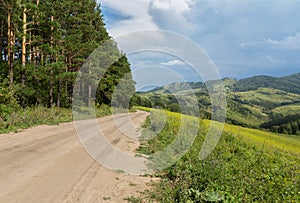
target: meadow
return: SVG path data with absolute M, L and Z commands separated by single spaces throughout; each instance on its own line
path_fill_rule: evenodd
M 170 145 L 177 135 L 183 120 L 188 120 L 190 123 L 199 121 L 199 130 L 193 141 L 191 146 L 187 151 L 180 159 L 170 166 L 156 173 L 161 179 L 159 183 L 154 184 L 153 190 L 147 193 L 149 202 L 154 200 L 160 202 L 300 202 L 300 137 L 272 133 L 265 131 L 251 129 L 225 124 L 223 132 L 217 145 L 210 155 L 204 160 L 199 160 L 199 154 L 211 121 L 207 120 L 203 120 L 193 117 L 161 110 L 153 110 L 145 108 L 138 108 L 142 110 L 150 111 L 152 115 L 156 114 L 155 118 L 148 119 L 145 124 L 144 137 L 142 137 L 142 144 L 138 151 L 141 153 L 148 154 L 151 160 L 151 154 L 162 151 Z M 151 133 L 148 131 L 152 131 L 152 135 L 151 139 L 143 139 Z

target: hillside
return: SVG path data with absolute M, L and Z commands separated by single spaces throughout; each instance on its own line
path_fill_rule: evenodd
M 182 157 L 173 165 L 164 169 L 160 174 L 161 180 L 156 186 L 156 188 L 149 196 L 159 202 L 275 202 L 299 202 L 299 169 L 300 137 L 296 136 L 279 135 L 273 133 L 226 124 L 222 134 L 216 146 L 206 159 L 200 160 L 199 155 L 210 125 L 214 121 L 202 120 L 198 133 L 193 141 L 192 145 Z M 167 149 L 174 144 L 176 139 L 181 139 L 180 143 L 186 144 L 185 136 L 181 137 L 179 131 L 181 127 L 190 132 L 190 128 L 185 128 L 187 124 L 192 125 L 197 125 L 197 118 L 176 113 L 167 112 L 157 110 L 142 108 L 143 110 L 152 112 L 152 116 L 144 132 L 145 139 L 151 132 L 157 135 L 145 140 L 139 151 L 150 155 L 150 159 L 155 161 L 155 153 Z M 173 159 L 172 153 L 168 153 L 164 155 L 167 156 L 157 160 L 157 165 L 161 165 L 163 161 L 168 161 Z M 173 149 L 177 153 L 182 149 L 178 147 Z
M 272 131 L 281 133 L 298 134 L 300 127 L 300 110 L 300 73 L 278 78 L 267 76 L 259 76 L 238 80 L 227 78 L 222 80 L 226 92 L 227 102 L 227 123 L 230 123 L 242 126 L 256 128 L 267 128 Z M 148 107 L 153 107 L 158 106 L 165 109 L 176 112 L 181 112 L 180 106 L 178 102 L 183 98 L 187 101 L 193 101 L 196 96 L 202 118 L 210 118 L 211 110 L 211 102 L 206 85 L 213 89 L 219 88 L 218 81 L 209 81 L 205 83 L 201 82 L 192 82 L 174 83 L 161 87 L 156 88 L 150 91 L 137 94 L 138 100 L 137 105 Z M 290 116 L 293 116 L 292 122 L 296 122 L 298 126 L 294 123 L 292 128 L 289 123 Z M 191 115 L 195 115 L 194 112 L 182 112 Z M 189 102 L 185 102 L 185 106 L 192 105 Z M 276 126 L 269 124 L 272 123 Z M 276 122 L 271 122 L 275 120 Z
M 278 78 L 267 76 L 258 76 L 241 80 L 234 84 L 235 91 L 240 92 L 252 90 L 256 90 L 261 87 L 272 88 L 298 94 L 300 94 L 300 73 L 296 74 L 294 74 L 289 76 Z

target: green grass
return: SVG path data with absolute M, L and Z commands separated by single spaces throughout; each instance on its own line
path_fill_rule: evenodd
M 50 125 L 54 125 L 59 123 L 68 122 L 72 120 L 72 113 L 70 109 L 58 108 L 48 108 L 39 106 L 37 107 L 27 108 L 18 110 L 13 112 L 8 116 L 4 118 L 0 116 L 0 133 L 5 133 L 9 132 L 16 131 L 34 126 L 45 124 Z
M 106 201 L 111 200 L 111 197 L 103 197 L 103 200 Z
M 300 157 L 300 137 L 282 135 L 230 125 L 225 125 L 224 130 L 219 142 L 213 152 L 206 159 L 199 161 L 199 154 L 208 128 L 211 121 L 205 120 L 200 122 L 200 130 L 188 152 L 173 165 L 158 173 L 162 180 L 155 185 L 155 191 L 148 195 L 158 202 L 300 202 Z M 149 140 L 145 140 L 139 151 L 149 154 L 162 150 L 168 146 L 176 137 L 182 119 L 184 118 L 192 122 L 198 119 L 174 113 L 166 112 L 168 118 L 165 126 L 163 130 L 156 134 L 157 136 Z M 144 126 L 148 128 L 147 132 L 160 121 L 153 122 L 151 122 Z M 152 112 L 149 108 L 138 108 L 140 109 Z M 155 134 L 155 127 L 153 131 Z
M 58 108 L 48 108 L 40 106 L 32 107 L 13 111 L 8 115 L 0 115 L 0 133 L 17 132 L 21 129 L 25 129 L 31 127 L 44 124 L 49 125 L 55 125 L 60 123 L 69 122 L 73 120 L 72 113 L 72 109 Z M 101 105 L 103 106 L 96 108 L 95 112 L 97 117 L 100 117 L 111 114 L 111 108 L 105 105 Z M 83 112 L 86 110 L 82 110 Z
M 228 108 L 227 115 L 226 113 L 227 118 L 229 118 L 234 121 L 241 125 L 244 125 L 253 127 L 257 128 L 263 123 L 268 121 L 269 119 L 269 117 L 265 114 L 263 114 L 259 109 L 258 111 L 257 107 L 253 107 L 242 105 L 240 106 L 244 108 L 250 113 L 247 114 Z
M 131 197 L 124 198 L 124 200 L 128 201 L 126 202 L 135 203 L 142 203 L 143 202 L 141 198 L 139 197 L 129 196 Z
M 299 103 L 300 99 L 300 95 L 298 94 L 289 93 L 284 91 L 275 89 L 267 88 L 259 88 L 258 90 L 254 90 L 245 92 L 240 92 L 236 93 L 240 98 L 242 100 L 250 103 L 268 108 L 272 108 L 273 107 L 282 105 L 282 103 L 293 103 L 298 101 Z
M 118 169 L 114 171 L 117 173 L 118 173 L 122 174 L 126 172 L 123 170 Z
M 225 133 L 233 135 L 237 135 L 241 138 L 245 139 L 245 141 L 250 142 L 253 144 L 263 145 L 271 149 L 284 151 L 293 153 L 298 154 L 300 155 L 300 136 L 285 135 L 272 133 L 270 132 L 259 130 L 240 127 L 226 124 L 224 129 L 224 133 Z M 211 122 L 209 121 L 205 121 L 206 123 Z
M 294 104 L 278 107 L 272 110 L 273 113 L 282 114 L 284 116 L 292 115 L 296 114 L 300 112 L 300 103 L 296 103 L 298 104 Z
M 140 110 L 147 112 L 149 112 L 153 109 L 146 107 L 135 106 L 136 107 L 132 107 L 135 109 Z

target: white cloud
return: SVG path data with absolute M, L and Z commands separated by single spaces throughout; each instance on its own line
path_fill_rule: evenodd
M 267 44 L 263 41 L 250 41 L 248 42 L 244 42 L 240 43 L 240 45 L 239 46 L 244 48 L 251 47 L 255 47 L 265 45 Z
M 190 9 L 190 5 L 194 2 L 191 0 L 152 0 L 150 4 L 152 8 L 162 10 L 171 10 L 178 15 L 182 15 L 182 14 Z
M 178 60 L 173 60 L 166 62 L 162 62 L 161 65 L 168 66 L 175 66 L 182 65 L 186 65 L 185 62 Z
M 284 39 L 280 40 L 273 40 L 269 38 L 266 42 L 274 48 L 292 49 L 300 49 L 300 32 L 292 36 L 286 36 Z
M 262 48 L 266 47 L 267 48 L 279 49 L 292 50 L 296 50 L 300 49 L 300 32 L 293 35 L 291 35 L 287 36 L 280 40 L 276 40 L 269 38 L 267 40 L 263 41 L 252 41 L 248 42 L 240 43 L 240 47 L 244 47 L 245 48 L 249 47 Z
M 274 57 L 268 56 L 265 58 L 270 62 L 274 64 L 283 63 L 287 62 L 284 60 L 280 60 L 272 58 Z
M 115 38 L 120 46 L 131 47 L 149 47 L 152 43 L 158 47 L 165 38 L 158 35 L 132 37 L 124 42 L 123 38 L 117 38 L 118 36 L 135 31 L 146 30 L 156 30 L 160 29 L 172 31 L 183 35 L 190 38 L 201 46 L 214 61 L 217 66 L 224 77 L 234 75 L 238 78 L 256 74 L 276 74 L 280 75 L 282 72 L 294 70 L 299 67 L 300 61 L 299 57 L 300 45 L 300 24 L 298 19 L 300 19 L 300 1 L 294 1 L 275 0 L 269 1 L 243 1 L 229 0 L 225 1 L 169 0 L 132 0 L 128 1 L 116 0 L 98 0 L 104 6 L 112 9 L 117 16 L 108 16 L 115 19 L 106 25 L 111 36 Z M 162 60 L 146 57 L 150 64 L 162 65 L 161 62 L 167 63 L 174 59 L 166 58 Z M 132 66 L 141 66 L 146 62 L 142 60 L 136 65 L 137 60 L 131 60 Z M 230 69 L 225 67 L 218 64 L 230 64 L 236 68 Z M 189 52 L 188 48 L 182 46 L 182 51 Z M 105 14 L 104 18 L 108 18 Z
M 115 10 L 123 15 L 131 16 L 131 18 L 129 19 L 121 20 L 117 23 L 110 27 L 111 26 L 107 24 L 109 33 L 115 38 L 121 35 L 131 32 L 150 29 L 157 29 L 157 27 L 148 13 L 149 0 L 132 0 L 128 1 L 112 0 L 97 0 L 102 4 L 100 5 L 105 6 Z
M 160 29 L 175 31 L 180 32 L 185 30 L 190 31 L 195 27 L 185 18 L 189 12 L 191 7 L 195 0 L 132 0 L 128 1 L 112 0 L 98 0 L 102 6 L 108 7 L 116 11 L 125 16 L 130 16 L 130 19 L 124 19 L 120 20 L 112 26 L 107 24 L 109 33 L 114 37 L 122 35 L 126 33 L 143 30 L 156 29 L 162 28 Z M 180 31 L 178 30 L 179 26 L 180 24 Z
M 195 1 L 193 0 L 151 0 L 148 11 L 152 18 L 155 23 L 161 28 L 173 31 L 178 31 L 182 32 L 186 30 L 186 31 L 190 31 L 194 29 L 194 27 L 192 23 L 187 20 L 186 15 L 187 17 L 191 9 L 191 7 Z

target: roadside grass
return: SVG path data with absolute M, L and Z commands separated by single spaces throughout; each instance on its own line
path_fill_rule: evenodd
M 211 121 L 203 120 L 199 122 L 199 132 L 192 145 L 184 156 L 171 166 L 157 173 L 161 178 L 161 182 L 155 184 L 155 189 L 148 195 L 158 202 L 300 202 L 300 139 L 295 136 L 278 135 L 273 133 L 230 125 L 225 125 L 222 135 L 219 142 L 213 152 L 204 160 L 199 160 L 199 154 Z M 144 132 L 147 137 L 147 131 L 152 130 L 156 136 L 142 142 L 139 152 L 150 154 L 164 149 L 175 139 L 183 117 L 193 123 L 196 118 L 179 114 L 162 111 L 162 114 L 167 114 L 167 120 L 152 122 L 150 118 L 146 123 Z M 165 123 L 163 129 L 158 132 L 152 127 L 161 122 Z M 158 112 L 147 108 L 138 108 L 149 112 Z M 165 119 L 163 116 L 157 118 Z
M 0 115 L 0 133 L 17 132 L 20 130 L 39 125 L 56 125 L 60 123 L 69 122 L 73 121 L 72 113 L 72 109 L 60 108 L 52 107 L 54 108 L 49 108 L 41 106 L 33 107 L 13 111 L 8 115 Z M 96 117 L 100 117 L 112 114 L 111 113 L 111 108 L 106 105 L 101 105 L 95 109 Z M 83 108 L 82 112 L 86 111 Z
M 199 123 L 199 119 L 191 116 L 176 113 L 162 110 L 152 109 L 150 115 L 145 123 L 144 127 L 146 127 L 143 131 L 141 138 L 140 137 L 141 144 L 137 152 L 144 154 L 149 155 L 148 157 L 151 161 L 148 166 L 152 170 L 156 171 L 160 171 L 165 168 L 176 163 L 177 160 L 186 153 L 188 149 L 192 146 L 194 140 L 197 134 Z M 157 136 L 159 134 L 162 136 Z
M 14 131 L 18 131 L 20 129 L 24 129 L 29 127 L 34 126 L 45 124 L 50 125 L 54 125 L 59 123 L 68 122 L 72 120 L 71 110 L 69 109 L 57 108 L 48 108 L 40 106 L 36 106 L 38 107 L 27 108 L 12 112 L 12 113 L 4 118 L 1 115 L 0 120 L 0 133 L 6 133 Z
M 147 112 L 149 112 L 154 109 L 151 108 L 138 106 L 135 106 L 132 108 L 140 110 Z

